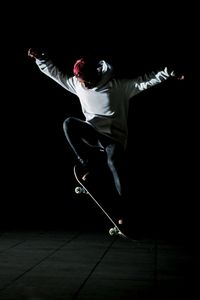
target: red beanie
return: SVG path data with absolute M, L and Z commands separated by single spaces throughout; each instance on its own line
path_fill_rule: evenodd
M 75 76 L 80 77 L 81 77 L 81 76 L 84 72 L 85 64 L 86 66 L 86 61 L 82 58 L 80 59 L 78 59 L 75 63 L 73 68 L 73 72 Z
M 97 62 L 91 59 L 90 59 L 81 58 L 77 60 L 74 65 L 73 70 L 74 75 L 86 81 L 90 81 L 96 79 L 98 75 Z

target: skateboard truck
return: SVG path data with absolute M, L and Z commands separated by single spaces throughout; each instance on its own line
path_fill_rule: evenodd
M 110 228 L 109 233 L 111 236 L 118 236 L 116 235 L 123 237 L 123 238 L 127 238 L 127 236 L 120 231 L 118 227 L 114 226 L 116 227 Z
M 82 186 L 77 186 L 75 189 L 75 193 L 79 194 L 83 193 L 88 194 L 88 193 L 85 188 L 81 187 Z

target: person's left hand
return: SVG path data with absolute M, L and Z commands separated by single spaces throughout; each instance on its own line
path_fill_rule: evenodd
M 171 66 L 169 66 L 168 69 L 169 70 L 172 77 L 177 80 L 185 80 L 185 75 L 182 67 L 173 65 Z
M 180 73 L 181 74 L 174 72 L 174 75 L 175 79 L 180 80 L 185 80 L 185 75 Z

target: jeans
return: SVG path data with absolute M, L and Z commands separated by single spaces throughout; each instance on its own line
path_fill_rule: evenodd
M 105 152 L 108 166 L 113 176 L 115 186 L 118 194 L 122 197 L 124 184 L 124 150 L 123 146 L 107 136 L 98 132 L 93 126 L 82 120 L 74 117 L 69 117 L 64 121 L 63 126 L 64 131 L 66 138 L 80 163 L 83 165 L 87 165 L 90 161 L 90 152 L 98 150 L 98 151 L 102 150 Z

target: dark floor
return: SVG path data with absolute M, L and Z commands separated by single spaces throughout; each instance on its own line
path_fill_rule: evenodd
M 110 236 L 105 231 L 87 231 L 83 232 L 62 230 L 8 230 L 0 233 L 0 300 L 7 300 L 23 299 L 36 300 L 99 299 L 136 299 L 179 299 L 184 296 L 188 299 L 198 298 L 199 252 L 189 241 L 174 241 L 149 238 L 143 238 L 137 243 Z

